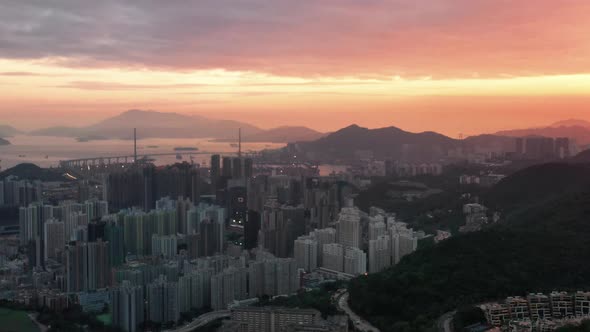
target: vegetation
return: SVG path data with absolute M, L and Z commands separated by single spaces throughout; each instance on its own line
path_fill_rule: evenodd
M 586 263 L 590 245 L 590 193 L 581 191 L 573 179 L 560 173 L 572 168 L 554 164 L 515 173 L 491 192 L 501 208 L 507 212 L 504 222 L 483 231 L 457 236 L 435 246 L 425 247 L 406 257 L 396 266 L 384 272 L 356 278 L 350 284 L 351 308 L 385 331 L 428 331 L 433 329 L 433 322 L 441 314 L 464 306 L 514 295 L 524 295 L 528 292 L 539 291 L 586 289 L 590 286 L 590 266 Z M 510 193 L 513 189 L 522 195 L 511 196 L 509 200 L 499 196 L 500 192 Z M 528 182 L 535 191 L 533 201 L 527 194 Z M 583 175 L 577 183 L 582 183 L 589 175 Z M 558 191 L 559 197 L 555 198 L 552 191 Z M 547 187 L 536 185 L 543 182 Z
M 294 295 L 286 297 L 275 297 L 273 300 L 267 297 L 263 297 L 258 304 L 260 306 L 276 306 L 292 308 L 310 308 L 318 310 L 325 317 L 337 314 L 338 310 L 332 301 L 332 293 L 344 284 L 340 282 L 334 282 L 332 283 L 325 283 L 318 289 L 307 291 L 301 291 Z
M 391 194 L 396 188 L 395 180 L 390 178 L 376 183 L 358 195 L 355 199 L 356 204 L 365 212 L 372 206 L 379 207 L 387 211 L 395 212 L 399 218 L 408 223 L 413 227 L 433 234 L 437 229 L 457 231 L 460 226 L 465 224 L 465 217 L 462 211 L 463 205 L 472 201 L 472 197 L 478 196 L 482 189 L 475 186 L 461 186 L 458 182 L 458 176 L 454 172 L 439 176 L 424 176 L 411 178 L 410 181 L 422 182 L 430 188 L 437 188 L 443 191 L 413 201 L 409 201 Z
M 556 332 L 590 332 L 590 320 L 585 320 L 587 321 L 583 321 L 580 325 L 570 325 L 562 327 L 556 330 Z
M 453 326 L 455 331 L 460 332 L 465 332 L 467 331 L 466 327 L 475 324 L 482 323 L 486 322 L 485 314 L 479 307 L 467 306 L 458 309 L 453 318 Z
M 2 322 L 2 326 L 0 330 L 7 332 L 34 332 L 39 331 L 38 327 L 34 324 L 28 316 L 26 311 L 10 309 L 6 308 L 0 308 L 0 322 Z
M 59 170 L 55 169 L 47 168 L 42 168 L 36 165 L 29 163 L 22 163 L 13 167 L 0 172 L 0 179 L 3 179 L 9 176 L 16 176 L 20 179 L 38 180 L 45 181 L 68 181 Z

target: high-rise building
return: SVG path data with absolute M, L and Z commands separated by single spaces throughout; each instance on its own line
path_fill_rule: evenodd
M 176 256 L 177 252 L 178 244 L 178 240 L 176 235 L 162 235 L 152 234 L 152 243 L 151 247 L 153 256 L 159 256 L 170 259 Z
M 243 161 L 241 157 L 237 157 L 232 159 L 232 178 L 235 179 L 241 179 L 243 176 L 243 165 L 242 161 Z
M 570 140 L 569 138 L 565 137 L 560 137 L 555 139 L 555 146 L 554 144 L 555 152 L 555 156 L 560 159 L 563 159 L 571 157 Z
M 246 220 L 244 226 L 244 249 L 250 250 L 256 248 L 258 245 L 258 236 L 261 226 L 260 213 L 255 211 L 249 210 L 247 214 Z
M 58 259 L 65 246 L 64 223 L 56 220 L 57 219 L 49 219 L 44 225 L 44 242 L 43 240 L 45 246 L 44 251 L 44 259 Z
M 147 319 L 153 322 L 162 323 L 177 322 L 180 316 L 178 301 L 178 286 L 176 282 L 168 282 L 164 276 L 160 276 L 159 278 L 147 286 L 146 290 L 147 296 Z
M 377 220 L 370 222 L 368 225 L 368 231 L 369 235 L 368 239 L 371 240 L 376 240 L 379 236 L 387 234 L 387 230 L 385 222 L 381 220 Z
M 335 243 L 331 243 L 327 244 L 324 244 L 322 250 L 323 254 L 322 259 L 322 267 L 334 271 L 340 272 L 344 271 L 344 249 L 343 245 Z
M 198 269 L 191 272 L 180 277 L 178 282 L 179 290 L 179 310 L 181 313 L 190 311 L 192 309 L 199 309 L 210 306 L 211 286 L 210 284 L 212 273 L 211 269 Z
M 367 264 L 366 253 L 361 250 L 357 248 L 351 247 L 346 247 L 344 251 L 344 269 L 342 272 L 352 275 L 358 275 L 366 273 L 368 271 L 366 270 Z
M 338 234 L 338 243 L 350 247 L 360 248 L 361 242 L 361 213 L 359 209 L 350 207 L 346 207 L 341 210 L 339 217 L 337 226 Z
M 292 294 L 298 290 L 300 281 L 296 261 L 291 258 L 276 258 L 271 255 L 264 257 L 259 258 L 255 261 L 250 263 L 248 272 L 249 276 L 249 297 L 259 297 L 264 295 L 271 296 Z
M 392 262 L 393 265 L 397 264 L 404 256 L 410 254 L 416 250 L 417 250 L 418 238 L 414 234 L 413 229 L 408 229 L 404 223 L 393 222 L 389 225 L 390 239 L 391 252 Z
M 97 242 L 83 243 L 78 243 L 66 246 L 64 253 L 64 259 L 66 267 L 66 288 L 68 292 L 74 292 L 94 290 L 109 286 L 111 282 L 111 267 L 108 250 L 108 243 L 98 240 Z
M 233 173 L 232 172 L 232 158 L 230 157 L 223 157 L 222 160 L 222 176 L 227 178 L 231 178 Z
M 297 267 L 305 270 L 309 272 L 315 270 L 318 266 L 318 243 L 315 239 L 310 236 L 301 236 L 295 240 L 294 245 L 294 255 L 297 265 Z
M 391 266 L 391 254 L 390 241 L 391 237 L 387 235 L 379 235 L 375 240 L 369 240 L 369 273 L 376 273 L 381 271 Z
M 230 267 L 222 272 L 211 277 L 211 309 L 218 310 L 226 309 L 230 303 L 236 300 L 242 300 L 247 298 L 248 293 L 247 289 L 248 287 L 247 270 L 243 268 L 238 268 Z
M 325 244 L 336 243 L 336 229 L 332 228 L 326 228 L 322 229 L 317 229 L 311 232 L 310 235 L 312 237 L 317 241 L 318 245 L 318 266 L 323 266 L 323 247 Z
M 253 160 L 250 158 L 245 158 L 244 161 L 244 177 L 247 179 L 249 179 L 253 177 Z
M 293 257 L 293 248 L 294 240 L 305 233 L 306 227 L 305 211 L 302 205 L 296 207 L 284 205 L 279 205 L 275 200 L 271 200 L 265 205 L 262 217 L 259 241 L 260 241 L 263 247 L 277 257 Z
M 107 241 L 109 245 L 109 255 L 112 266 L 118 266 L 123 264 L 125 260 L 125 247 L 124 238 L 123 227 L 114 222 L 111 221 L 106 223 L 105 228 L 105 241 Z
M 120 287 L 111 289 L 111 305 L 112 321 L 113 325 L 120 328 L 126 332 L 135 332 L 139 330 L 138 327 L 144 320 L 144 296 L 143 287 L 133 285 L 128 281 L 123 281 Z
M 238 326 L 238 331 L 243 332 L 276 332 L 287 331 L 288 326 L 301 325 L 309 325 L 317 323 L 321 318 L 320 312 L 314 309 L 290 309 L 263 307 L 261 308 L 247 307 L 231 309 L 231 321 Z
M 221 174 L 220 155 L 216 154 L 211 156 L 210 169 L 210 174 L 211 184 L 213 188 L 217 188 L 217 181 L 219 178 Z

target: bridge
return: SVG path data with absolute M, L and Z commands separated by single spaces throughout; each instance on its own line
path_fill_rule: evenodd
M 130 164 L 135 163 L 135 155 L 121 155 L 119 156 L 107 156 L 83 158 L 78 159 L 64 160 L 59 162 L 60 167 L 65 168 L 87 168 L 90 166 L 106 166 L 114 164 Z M 232 156 L 237 155 L 237 153 L 227 152 L 222 153 L 218 152 L 196 151 L 180 151 L 173 153 L 154 153 L 137 155 L 137 162 L 141 163 L 149 160 L 153 157 L 164 156 L 174 156 L 179 155 L 183 156 L 202 155 L 214 155 L 212 154 L 228 155 Z
M 133 155 L 124 155 L 106 156 L 82 158 L 69 160 L 63 160 L 59 162 L 59 166 L 64 172 L 66 177 L 76 180 L 81 178 L 99 181 L 102 175 L 113 171 L 131 167 L 134 165 L 144 165 L 152 162 L 154 157 L 167 156 L 179 156 L 209 155 L 218 154 L 221 156 L 237 156 L 239 153 L 233 152 L 190 151 L 178 151 L 174 153 L 153 153 Z M 255 154 L 248 154 L 249 157 L 255 156 Z M 242 156 L 247 157 L 243 153 Z

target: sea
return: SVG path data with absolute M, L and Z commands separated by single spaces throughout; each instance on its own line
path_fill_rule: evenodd
M 132 140 L 121 140 L 115 139 L 80 142 L 73 138 L 19 135 L 7 138 L 11 143 L 11 145 L 0 146 L 0 168 L 4 170 L 21 163 L 32 163 L 42 167 L 57 167 L 61 160 L 66 160 L 99 157 L 133 155 L 134 149 Z M 216 142 L 211 139 L 180 139 L 151 138 L 147 139 L 140 139 L 137 143 L 138 155 L 165 153 L 170 153 L 170 156 L 153 156 L 155 165 L 162 165 L 185 161 L 197 163 L 203 165 L 208 165 L 210 154 L 198 154 L 191 157 L 187 153 L 192 151 L 175 151 L 175 147 L 197 148 L 199 152 L 226 153 L 237 152 L 237 147 L 226 142 Z M 252 152 L 267 149 L 278 149 L 286 144 L 257 142 L 258 143 L 242 143 L 242 152 Z M 177 159 L 177 153 L 183 159 Z

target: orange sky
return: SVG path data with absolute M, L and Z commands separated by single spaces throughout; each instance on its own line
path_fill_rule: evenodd
M 24 0 L 0 4 L 0 122 L 27 129 L 51 125 L 85 125 L 132 108 L 149 109 L 242 120 L 264 127 L 283 125 L 305 125 L 326 132 L 353 123 L 371 127 L 394 125 L 413 131 L 434 130 L 453 136 L 525 126 L 538 126 L 567 118 L 590 118 L 590 43 L 588 38 L 590 5 L 588 1 L 429 0 L 415 1 L 343 0 L 335 1 L 202 1 L 189 5 L 147 1 L 134 4 L 115 0 L 93 3 L 62 0 L 50 3 Z

